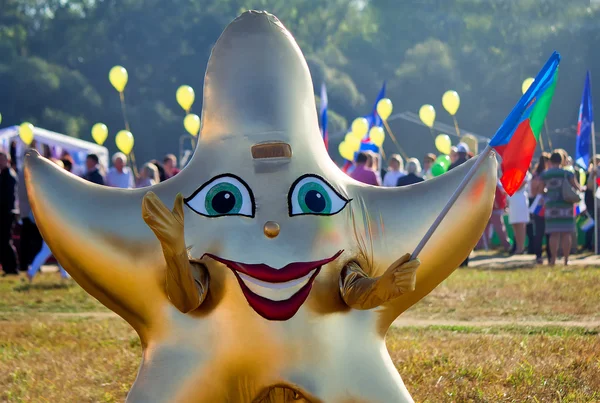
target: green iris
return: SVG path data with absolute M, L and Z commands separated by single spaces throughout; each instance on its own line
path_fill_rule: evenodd
M 239 213 L 243 205 L 243 198 L 239 189 L 233 184 L 226 182 L 221 182 L 212 187 L 207 193 L 205 201 L 205 208 L 209 216 L 232 215 Z
M 332 206 L 331 198 L 325 188 L 321 184 L 314 182 L 308 182 L 301 186 L 298 192 L 298 203 L 303 214 L 330 214 Z

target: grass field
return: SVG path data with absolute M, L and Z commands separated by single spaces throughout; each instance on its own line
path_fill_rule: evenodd
M 429 296 L 401 317 L 401 327 L 392 328 L 387 337 L 388 349 L 401 375 L 417 402 L 600 402 L 600 268 L 583 268 L 540 268 L 505 271 L 460 269 Z M 122 402 L 135 376 L 140 359 L 140 346 L 136 334 L 119 318 L 107 315 L 108 311 L 74 284 L 62 286 L 57 274 L 42 274 L 30 288 L 17 279 L 0 279 L 0 401 L 19 402 Z M 77 315 L 83 312 L 91 313 L 85 316 Z

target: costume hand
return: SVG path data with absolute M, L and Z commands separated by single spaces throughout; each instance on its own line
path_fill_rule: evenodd
M 393 298 L 415 290 L 416 282 L 416 270 L 420 265 L 420 261 L 417 259 L 411 261 L 410 259 L 411 255 L 407 253 L 397 260 L 388 268 L 384 274 L 379 277 L 378 282 L 378 287 L 384 287 L 389 288 L 388 291 Z
M 176 197 L 173 210 L 169 210 L 162 202 L 155 193 L 149 192 L 143 197 L 142 210 L 142 215 L 144 220 L 154 233 L 162 245 L 164 253 L 173 256 L 182 253 L 186 251 L 184 232 L 183 196 L 179 193 Z

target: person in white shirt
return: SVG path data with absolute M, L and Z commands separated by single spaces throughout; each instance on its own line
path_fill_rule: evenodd
M 404 164 L 403 160 L 401 156 L 397 154 L 393 154 L 390 158 L 388 162 L 388 169 L 384 177 L 383 182 L 383 187 L 393 187 L 397 186 L 398 179 L 406 175 L 404 171 Z
M 127 158 L 124 153 L 119 152 L 114 154 L 112 159 L 113 163 L 113 167 L 111 168 L 106 176 L 106 184 L 109 186 L 119 188 L 134 188 L 134 179 L 133 174 L 130 169 L 126 166 L 127 162 Z

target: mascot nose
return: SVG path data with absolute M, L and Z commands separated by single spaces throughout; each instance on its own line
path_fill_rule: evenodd
M 264 225 L 264 234 L 269 238 L 274 238 L 278 236 L 280 232 L 280 227 L 278 223 L 273 221 L 267 221 Z

